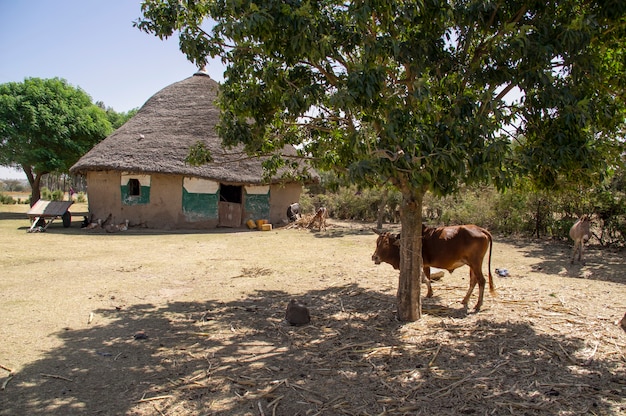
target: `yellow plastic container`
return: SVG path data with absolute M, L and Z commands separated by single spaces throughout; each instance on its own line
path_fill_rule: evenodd
M 267 223 L 263 223 L 262 226 L 261 230 L 264 231 L 271 231 L 272 229 L 272 224 Z
M 246 223 L 249 229 L 253 229 L 257 228 L 255 221 L 251 219 L 249 219 Z
M 257 227 L 260 231 L 262 228 L 263 224 L 266 224 L 268 220 L 260 219 L 256 221 Z

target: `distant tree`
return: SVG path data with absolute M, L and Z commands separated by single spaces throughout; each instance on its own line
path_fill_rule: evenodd
M 5 191 L 15 192 L 19 192 L 23 191 L 24 187 L 23 180 L 15 179 L 5 179 L 0 181 L 0 184 L 2 184 Z
M 115 111 L 112 107 L 108 107 L 101 101 L 97 101 L 96 105 L 105 111 L 108 119 L 112 126 L 113 130 L 115 130 L 123 125 L 127 121 L 137 113 L 138 109 L 136 108 L 131 110 L 127 112 L 119 112 Z
M 73 87 L 64 80 L 57 78 L 50 79 L 28 78 L 21 82 L 11 82 L 0 85 L 0 165 L 22 168 L 32 188 L 31 205 L 40 199 L 40 182 L 43 175 L 52 172 L 66 172 L 83 155 L 112 131 L 111 124 L 104 111 L 92 103 L 91 97 L 79 88 Z
M 142 30 L 164 38 L 180 32 L 180 47 L 190 60 L 202 67 L 210 56 L 219 56 L 227 65 L 219 99 L 222 112 L 219 132 L 226 144 L 244 143 L 250 153 L 273 153 L 287 144 L 299 145 L 318 167 L 334 169 L 364 187 L 389 183 L 401 193 L 401 258 L 397 305 L 399 319 L 412 322 L 421 316 L 420 296 L 422 201 L 427 191 L 439 195 L 455 193 L 462 185 L 492 181 L 500 188 L 508 186 L 515 172 L 531 175 L 541 187 L 556 187 L 560 178 L 579 181 L 591 180 L 608 167 L 606 161 L 617 154 L 614 132 L 625 122 L 626 2 L 614 0 L 498 1 L 471 0 L 461 1 L 360 0 L 356 1 L 213 1 L 145 0 L 142 4 L 143 18 L 134 23 Z M 510 137 L 525 136 L 514 158 Z M 517 90 L 523 98 L 504 100 Z

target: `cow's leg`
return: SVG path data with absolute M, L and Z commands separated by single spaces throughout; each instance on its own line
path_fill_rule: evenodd
M 483 301 L 484 292 L 486 281 L 480 269 L 476 272 L 472 269 L 470 269 L 470 285 L 467 293 L 465 297 L 461 302 L 467 307 L 469 300 L 474 289 L 477 283 L 479 287 L 479 294 L 477 303 L 475 306 L 475 311 L 479 311 L 482 305 Z
M 470 297 L 475 287 L 477 282 L 476 277 L 472 269 L 470 269 L 470 282 L 468 291 L 466 295 L 463 299 L 461 303 L 467 307 Z
M 433 291 L 431 286 L 430 273 L 430 267 L 424 267 L 423 270 L 424 274 L 423 275 L 422 281 L 427 285 L 427 289 L 428 291 L 426 297 L 430 297 L 429 298 L 433 296 Z
M 478 270 L 476 274 L 477 280 L 476 278 L 479 288 L 479 295 L 478 300 L 475 306 L 475 310 L 477 313 L 480 309 L 483 303 L 484 292 L 485 288 L 486 280 L 482 272 L 482 267 Z
M 576 254 L 578 253 L 578 261 L 580 262 L 582 257 L 582 253 L 583 241 L 581 240 L 576 240 L 574 241 L 574 245 L 571 263 L 572 264 L 574 263 L 576 258 Z
M 579 259 L 578 259 L 580 263 L 584 265 L 585 264 L 583 259 L 584 243 L 584 239 L 582 239 L 580 240 L 579 253 Z

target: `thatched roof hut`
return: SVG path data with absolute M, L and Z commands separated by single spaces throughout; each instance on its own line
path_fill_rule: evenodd
M 156 228 L 209 228 L 217 226 L 239 226 L 249 219 L 265 219 L 277 224 L 286 219 L 286 207 L 298 199 L 302 190 L 302 184 L 283 175 L 264 182 L 261 159 L 248 157 L 241 146 L 234 149 L 224 149 L 215 129 L 220 110 L 214 105 L 220 85 L 202 71 L 187 79 L 168 86 L 152 96 L 130 120 L 82 157 L 70 170 L 74 174 L 81 174 L 87 177 L 89 207 L 93 216 L 105 218 L 110 214 L 118 221 L 130 220 L 131 224 L 141 224 Z M 214 162 L 201 166 L 193 166 L 185 163 L 190 147 L 201 141 L 211 152 Z M 228 208 L 242 211 L 229 214 L 231 221 L 220 219 L 222 209 L 221 202 L 241 205 Z M 287 148 L 285 153 L 295 155 L 295 149 Z

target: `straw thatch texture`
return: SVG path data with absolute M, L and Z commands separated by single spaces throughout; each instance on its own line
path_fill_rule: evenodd
M 217 181 L 236 184 L 258 184 L 262 182 L 263 171 L 260 159 L 247 157 L 243 151 L 243 147 L 226 151 L 221 145 L 221 140 L 214 129 L 219 120 L 219 110 L 214 104 L 218 94 L 219 84 L 200 71 L 193 76 L 164 88 L 149 99 L 134 117 L 82 157 L 71 169 L 72 173 L 83 174 L 89 171 L 122 171 L 127 172 L 173 174 L 210 179 Z M 201 140 L 211 152 L 215 162 L 202 166 L 192 166 L 184 162 L 190 147 Z M 285 154 L 296 155 L 295 149 L 291 147 L 285 150 Z M 280 178 L 275 178 L 272 182 L 278 182 Z

